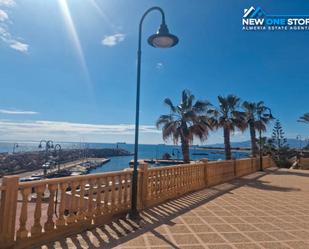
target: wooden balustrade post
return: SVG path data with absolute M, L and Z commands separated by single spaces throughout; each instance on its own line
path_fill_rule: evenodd
M 138 183 L 139 181 L 138 192 L 138 199 L 137 206 L 138 210 L 142 210 L 145 206 L 146 208 L 148 185 L 148 164 L 143 161 L 139 161 L 139 178 L 140 176 Z
M 6 189 L 1 193 L 0 216 L 0 248 L 9 248 L 13 247 L 14 243 L 15 229 L 16 211 L 17 207 L 18 187 L 19 183 L 19 176 L 4 176 L 3 179 L 2 186 Z
M 206 188 L 208 185 L 208 159 L 206 158 L 204 158 L 199 160 L 203 163 L 204 167 L 204 178 L 203 176 L 204 180 L 204 184 Z

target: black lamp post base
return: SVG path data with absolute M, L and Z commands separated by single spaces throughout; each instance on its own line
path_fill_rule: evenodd
M 135 221 L 139 221 L 143 219 L 142 218 L 137 210 L 135 211 L 130 211 L 129 215 L 128 213 L 128 218 Z

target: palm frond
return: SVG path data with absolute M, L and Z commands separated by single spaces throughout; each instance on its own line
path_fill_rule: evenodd
M 309 123 L 309 113 L 306 113 L 298 119 L 298 122 L 307 123 Z
M 165 104 L 169 107 L 172 112 L 176 112 L 177 110 L 175 106 L 173 105 L 172 101 L 168 98 L 167 97 L 164 101 Z
M 156 123 L 157 128 L 162 128 L 162 136 L 164 140 L 172 138 L 174 143 L 176 143 L 180 140 L 182 143 L 193 142 L 194 136 L 202 140 L 207 139 L 209 131 L 217 128 L 215 116 L 217 112 L 212 106 L 210 102 L 204 101 L 199 100 L 195 101 L 195 96 L 191 94 L 190 90 L 183 90 L 182 93 L 181 103 L 175 106 L 172 101 L 168 98 L 164 99 L 164 103 L 170 108 L 171 112 L 169 115 L 161 115 Z

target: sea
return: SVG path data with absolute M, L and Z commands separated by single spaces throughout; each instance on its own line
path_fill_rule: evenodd
M 176 145 L 156 144 L 139 144 L 138 159 L 161 159 L 165 153 L 169 153 L 172 157 L 172 159 L 182 159 L 181 147 Z M 54 145 L 58 143 L 61 145 L 62 149 L 72 149 L 95 148 L 118 148 L 126 150 L 133 154 L 134 150 L 134 144 L 118 143 L 83 143 L 61 142 L 54 142 Z M 129 162 L 134 159 L 132 155 L 130 156 L 119 156 L 111 157 L 109 162 L 100 166 L 93 170 L 89 173 L 94 173 L 116 171 L 122 170 L 129 167 Z M 38 148 L 39 142 L 35 141 L 26 142 L 17 142 L 18 146 L 14 145 L 16 143 L 10 142 L 0 142 L 0 152 L 13 153 L 13 147 L 15 152 L 16 153 L 22 152 L 37 151 L 41 150 Z M 190 146 L 190 160 L 197 160 L 203 158 L 208 158 L 208 160 L 224 160 L 224 150 L 210 150 L 204 149 L 200 146 Z M 232 157 L 237 159 L 249 157 L 250 152 L 246 151 L 236 151 L 232 153 Z

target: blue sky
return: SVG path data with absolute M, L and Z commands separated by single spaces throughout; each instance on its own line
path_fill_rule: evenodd
M 160 23 L 160 15 L 154 12 L 145 19 L 144 28 L 141 100 L 141 143 L 161 143 L 161 132 L 155 129 L 154 124 L 160 114 L 168 113 L 168 109 L 162 103 L 166 96 L 178 103 L 182 89 L 190 89 L 198 99 L 206 99 L 217 105 L 217 95 L 237 94 L 243 100 L 257 101 L 262 100 L 273 110 L 273 114 L 280 119 L 288 137 L 295 138 L 297 134 L 307 137 L 309 126 L 295 122 L 301 114 L 309 111 L 308 103 L 309 81 L 309 31 L 286 32 L 247 32 L 241 30 L 241 20 L 244 8 L 252 6 L 260 6 L 270 14 L 309 14 L 309 2 L 301 0 L 279 1 L 237 1 L 223 0 L 219 1 L 187 0 L 170 1 L 166 0 L 155 1 L 99 0 L 60 0 L 48 1 L 26 0 L 22 1 L 0 0 L 0 133 L 1 139 L 23 140 L 28 139 L 37 140 L 43 138 L 71 141 L 115 142 L 120 141 L 133 142 L 135 102 L 137 30 L 140 17 L 147 8 L 157 5 L 164 9 L 170 31 L 178 36 L 181 42 L 176 47 L 164 50 L 150 47 L 146 42 L 147 37 L 156 31 Z M 220 130 L 209 136 L 208 144 L 222 142 L 222 131 Z M 231 141 L 246 140 L 249 135 L 236 132 Z

